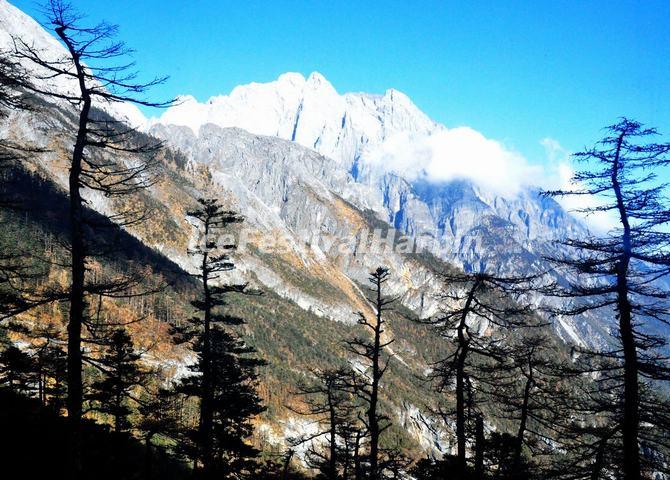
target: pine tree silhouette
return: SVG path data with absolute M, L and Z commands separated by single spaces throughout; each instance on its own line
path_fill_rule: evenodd
M 383 289 L 390 276 L 388 268 L 380 266 L 369 274 L 368 280 L 371 286 L 368 301 L 374 311 L 374 318 L 368 318 L 362 312 L 358 312 L 358 324 L 364 327 L 370 338 L 360 336 L 346 342 L 346 346 L 349 352 L 359 358 L 366 369 L 364 374 L 353 373 L 350 387 L 354 393 L 363 402 L 365 411 L 361 418 L 365 427 L 364 434 L 368 437 L 367 478 L 378 480 L 382 478 L 387 467 L 394 467 L 401 460 L 396 451 L 381 452 L 380 443 L 381 436 L 391 425 L 389 416 L 380 411 L 380 391 L 381 381 L 389 366 L 392 357 L 388 348 L 395 340 L 388 337 L 386 316 L 398 298 L 386 296 Z M 361 464 L 356 464 L 357 475 L 360 475 Z M 361 438 L 358 438 L 357 450 L 361 445 Z M 383 453 L 386 458 L 382 458 Z
M 306 444 L 307 448 L 305 459 L 310 467 L 319 471 L 323 477 L 329 480 L 336 480 L 340 478 L 347 478 L 353 453 L 349 447 L 352 432 L 350 430 L 358 408 L 350 391 L 350 370 L 343 368 L 331 368 L 320 371 L 312 371 L 313 381 L 300 383 L 296 392 L 304 406 L 299 408 L 289 407 L 292 411 L 318 422 L 320 428 L 316 432 L 290 439 L 291 445 L 296 446 Z M 325 448 L 320 446 L 325 441 Z
M 38 338 L 40 342 L 35 348 L 35 355 L 38 380 L 38 397 L 44 405 L 50 405 L 58 414 L 63 407 L 66 395 L 66 354 L 63 348 L 62 332 L 52 322 L 44 326 L 37 328 L 29 334 Z
M 501 373 L 508 369 L 508 360 L 514 352 L 510 340 L 512 330 L 530 325 L 533 311 L 529 303 L 523 301 L 523 295 L 529 291 L 533 278 L 525 277 L 504 277 L 483 272 L 467 273 L 446 273 L 441 274 L 445 287 L 439 298 L 442 303 L 439 313 L 433 317 L 418 321 L 435 327 L 438 333 L 453 345 L 451 354 L 437 362 L 430 376 L 436 383 L 437 392 L 443 392 L 454 389 L 456 400 L 454 409 L 439 407 L 439 413 L 446 420 L 455 416 L 457 446 L 456 467 L 457 478 L 466 478 L 470 473 L 465 450 L 469 439 L 474 444 L 474 433 L 481 432 L 482 406 L 489 399 L 485 391 L 496 385 Z M 475 456 L 474 470 L 482 470 L 482 452 Z M 481 437 L 479 444 L 484 445 Z
M 668 447 L 669 417 L 657 412 L 667 412 L 670 407 L 666 399 L 656 393 L 659 382 L 670 380 L 670 370 L 663 350 L 667 344 L 666 336 L 657 334 L 659 327 L 669 323 L 668 290 L 662 282 L 670 273 L 669 234 L 670 213 L 665 186 L 657 177 L 670 163 L 670 143 L 648 142 L 658 133 L 635 121 L 624 118 L 608 128 L 606 137 L 593 147 L 573 156 L 585 166 L 573 176 L 574 189 L 546 192 L 552 196 L 595 197 L 600 202 L 596 205 L 588 204 L 578 210 L 587 215 L 611 212 L 616 219 L 616 227 L 603 235 L 584 238 L 569 238 L 561 242 L 568 250 L 567 254 L 552 258 L 558 267 L 568 270 L 571 274 L 568 286 L 555 285 L 550 293 L 573 301 L 555 311 L 559 315 L 581 315 L 588 312 L 616 315 L 616 323 L 611 340 L 615 346 L 600 352 L 579 349 L 581 363 L 574 368 L 597 376 L 601 389 L 590 394 L 592 411 L 610 426 L 604 429 L 596 425 L 590 433 L 601 433 L 598 440 L 590 441 L 591 459 L 602 459 L 599 450 L 603 444 L 609 450 L 621 444 L 621 463 L 613 468 L 622 472 L 624 480 L 637 480 L 654 471 L 667 471 L 667 467 L 654 460 L 655 454 L 646 455 L 647 466 L 641 459 L 641 449 L 656 451 Z
M 87 399 L 93 404 L 92 409 L 112 417 L 114 432 L 118 433 L 126 431 L 132 426 L 129 417 L 133 410 L 130 405 L 137 402 L 132 395 L 134 390 L 145 383 L 148 372 L 141 367 L 140 362 L 141 355 L 135 351 L 131 337 L 125 329 L 115 329 L 111 335 L 104 355 L 95 361 L 95 365 L 103 373 L 103 378 L 92 383 Z
M 148 398 L 143 398 L 138 409 L 141 419 L 136 426 L 142 434 L 145 446 L 144 471 L 144 478 L 148 480 L 154 478 L 154 449 L 158 447 L 153 443 L 155 437 L 161 437 L 173 442 L 177 441 L 179 437 L 179 403 L 176 392 L 170 388 L 159 387 L 147 392 Z
M 10 391 L 25 395 L 30 394 L 34 389 L 36 366 L 34 360 L 31 356 L 14 345 L 10 345 L 0 353 L 0 384 L 9 389 Z
M 199 272 L 193 276 L 201 282 L 201 296 L 190 303 L 198 313 L 180 328 L 175 328 L 174 333 L 179 343 L 195 338 L 194 347 L 198 354 L 198 362 L 191 367 L 195 375 L 185 378 L 178 390 L 199 399 L 199 422 L 198 431 L 187 434 L 186 438 L 195 443 L 195 464 L 202 463 L 201 475 L 208 479 L 215 475 L 232 475 L 249 467 L 249 459 L 255 457 L 255 451 L 243 441 L 251 432 L 249 418 L 262 410 L 255 392 L 255 369 L 262 364 L 250 355 L 254 352 L 224 328 L 244 324 L 244 319 L 225 314 L 226 296 L 230 294 L 259 294 L 247 288 L 247 284 L 225 284 L 222 274 L 235 269 L 231 256 L 236 246 L 223 240 L 222 234 L 232 225 L 244 221 L 237 213 L 223 208 L 216 199 L 200 199 L 198 208 L 187 213 L 195 221 L 199 235 L 199 244 L 188 252 L 198 260 Z M 228 411 L 232 401 L 240 412 Z M 227 421 L 223 414 L 231 416 Z

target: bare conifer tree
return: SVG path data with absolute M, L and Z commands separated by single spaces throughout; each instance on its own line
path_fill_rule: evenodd
M 389 338 L 386 329 L 386 312 L 392 311 L 392 305 L 397 299 L 385 295 L 383 291 L 384 284 L 388 281 L 390 274 L 388 269 L 384 267 L 378 267 L 375 271 L 371 272 L 368 279 L 371 286 L 371 295 L 368 299 L 375 312 L 375 320 L 370 320 L 362 313 L 358 314 L 358 323 L 371 333 L 371 338 L 358 337 L 347 342 L 348 350 L 361 359 L 367 370 L 365 375 L 354 375 L 353 389 L 365 404 L 365 425 L 369 439 L 369 479 L 374 480 L 382 479 L 383 464 L 379 445 L 381 434 L 391 426 L 388 416 L 380 412 L 380 400 L 379 396 L 381 380 L 388 368 L 392 356 L 388 351 L 388 347 L 394 342 L 394 338 Z
M 350 371 L 342 369 L 329 369 L 322 371 L 312 371 L 316 381 L 300 384 L 297 393 L 305 406 L 298 408 L 290 408 L 297 413 L 306 416 L 319 424 L 320 428 L 315 432 L 291 440 L 294 445 L 307 444 L 308 448 L 306 459 L 309 463 L 310 467 L 319 470 L 327 480 L 336 480 L 347 475 L 344 471 L 348 461 L 349 452 L 341 452 L 346 442 L 347 428 L 355 406 L 348 388 L 349 384 Z M 325 442 L 325 448 L 321 445 Z
M 589 360 L 587 369 L 596 368 L 599 382 L 608 386 L 610 405 L 602 405 L 603 397 L 599 396 L 597 409 L 606 408 L 619 425 L 611 430 L 621 437 L 622 451 L 620 469 L 625 480 L 639 480 L 647 469 L 652 471 L 659 466 L 644 465 L 641 459 L 641 449 L 652 451 L 668 447 L 668 404 L 656 395 L 659 382 L 670 380 L 670 369 L 663 349 L 667 339 L 658 333 L 660 328 L 668 328 L 668 283 L 663 283 L 670 274 L 670 234 L 667 229 L 670 213 L 665 185 L 658 177 L 661 170 L 670 165 L 670 143 L 648 142 L 658 133 L 637 122 L 624 118 L 607 129 L 607 135 L 594 147 L 573 155 L 585 167 L 574 175 L 574 189 L 546 192 L 552 196 L 574 196 L 597 199 L 597 204 L 588 203 L 578 211 L 588 215 L 610 213 L 616 218 L 617 226 L 604 235 L 585 238 L 569 238 L 562 242 L 570 250 L 568 255 L 552 259 L 573 274 L 569 288 L 556 288 L 555 295 L 576 300 L 569 306 L 558 311 L 562 314 L 577 315 L 592 311 L 616 316 L 610 350 L 594 352 L 581 351 L 583 358 Z M 645 456 L 649 462 L 654 454 Z
M 528 288 L 530 278 L 509 278 L 486 273 L 446 273 L 442 275 L 446 290 L 439 296 L 443 306 L 436 316 L 420 321 L 436 327 L 438 333 L 453 344 L 452 353 L 438 362 L 431 376 L 436 382 L 437 390 L 441 392 L 449 390 L 454 386 L 456 401 L 454 410 L 439 409 L 445 418 L 456 416 L 457 468 L 462 477 L 468 471 L 466 453 L 466 446 L 468 442 L 468 431 L 476 432 L 477 421 L 483 414 L 480 407 L 486 399 L 479 390 L 496 382 L 497 372 L 505 368 L 507 360 L 512 352 L 508 339 L 511 328 L 526 326 L 532 313 L 530 305 L 519 301 Z
M 50 58 L 46 54 L 20 38 L 14 38 L 14 58 L 33 72 L 33 83 L 25 86 L 27 90 L 54 102 L 65 102 L 77 110 L 78 122 L 74 127 L 74 144 L 71 157 L 68 187 L 70 205 L 68 222 L 71 260 L 69 297 L 70 307 L 68 329 L 68 389 L 67 406 L 70 429 L 70 479 L 80 478 L 81 468 L 81 441 L 80 437 L 83 393 L 82 370 L 82 329 L 85 323 L 87 305 L 86 294 L 120 296 L 125 288 L 136 283 L 126 279 L 113 281 L 106 285 L 93 285 L 86 283 L 87 260 L 95 251 L 92 236 L 86 234 L 101 226 L 87 214 L 86 201 L 82 195 L 84 190 L 95 191 L 109 197 L 129 195 L 154 183 L 156 179 L 153 153 L 162 146 L 154 140 L 145 141 L 138 137 L 134 128 L 104 113 L 101 108 L 107 105 L 127 103 L 158 107 L 167 106 L 172 102 L 152 102 L 141 97 L 142 93 L 165 79 L 161 78 L 139 83 L 133 62 L 126 60 L 131 52 L 123 43 L 116 40 L 117 27 L 104 22 L 92 27 L 83 25 L 83 18 L 69 4 L 59 0 L 52 0 L 46 7 L 48 21 L 68 53 L 61 58 Z M 113 223 L 126 225 L 138 221 L 141 216 L 129 210 L 108 217 Z M 134 154 L 135 162 L 120 161 L 119 156 Z M 53 87 L 60 84 L 72 85 L 72 89 Z M 111 152 L 115 155 L 103 155 L 102 151 Z

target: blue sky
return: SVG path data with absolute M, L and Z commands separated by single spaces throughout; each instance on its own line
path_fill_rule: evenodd
M 655 126 L 670 137 L 670 1 L 407 1 L 238 1 L 116 0 L 112 2 L 72 0 L 74 6 L 87 13 L 91 22 L 103 19 L 120 25 L 121 38 L 136 50 L 137 64 L 146 75 L 170 75 L 169 82 L 153 91 L 158 99 L 188 93 L 202 101 L 213 95 L 227 93 L 236 85 L 256 81 L 270 81 L 285 71 L 322 72 L 340 92 L 361 91 L 380 93 L 392 87 L 407 93 L 426 114 L 450 127 L 468 125 L 522 153 L 533 163 L 542 161 L 545 155 L 540 139 L 550 136 L 572 151 L 597 140 L 602 127 L 625 115 Z M 11 0 L 15 5 L 39 19 L 39 4 L 31 0 Z

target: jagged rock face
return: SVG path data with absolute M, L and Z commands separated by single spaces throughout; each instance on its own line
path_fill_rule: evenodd
M 332 200 L 334 190 L 344 197 L 354 197 L 362 203 L 373 202 L 373 197 L 366 198 L 365 193 L 348 173 L 324 157 L 315 152 L 275 138 L 255 135 L 238 128 L 222 128 L 212 124 L 200 126 L 197 137 L 189 128 L 167 125 L 156 125 L 149 132 L 184 152 L 193 164 L 207 165 L 219 179 L 221 185 L 244 197 L 239 200 L 243 203 L 262 200 L 262 212 L 250 211 L 258 223 L 266 222 L 268 227 L 283 227 L 286 221 L 291 221 L 295 215 L 306 215 L 310 212 L 298 211 L 302 197 L 310 193 L 324 200 Z M 302 218 L 302 227 L 320 228 L 318 218 Z M 300 226 L 300 219 L 295 219 L 290 226 L 294 228 Z M 230 184 L 222 176 L 228 176 Z
M 322 154 L 332 160 L 333 166 L 322 172 L 320 178 L 338 194 L 360 207 L 374 210 L 379 217 L 404 233 L 412 235 L 430 235 L 436 239 L 444 258 L 475 268 L 492 265 L 490 259 L 501 259 L 497 252 L 514 252 L 532 264 L 537 256 L 547 254 L 546 242 L 584 231 L 583 227 L 552 200 L 540 197 L 536 190 L 524 190 L 513 196 L 503 196 L 484 191 L 470 182 L 459 180 L 443 183 L 435 183 L 419 178 L 405 178 L 402 172 L 390 172 L 370 160 L 378 147 L 395 135 L 423 138 L 447 129 L 427 118 L 403 93 L 389 89 L 383 96 L 355 93 L 338 94 L 330 83 L 316 72 L 306 79 L 297 73 L 286 73 L 273 82 L 262 84 L 255 83 L 235 88 L 230 95 L 214 97 L 202 105 L 192 97 L 185 97 L 180 105 L 171 108 L 158 120 L 159 124 L 188 126 L 208 145 L 210 128 L 199 129 L 209 123 L 224 127 L 238 127 L 253 133 L 291 140 Z M 184 147 L 178 136 L 169 141 L 178 148 Z M 351 178 L 362 185 L 357 189 L 352 187 Z M 510 265 L 499 261 L 499 270 Z
M 257 171 L 245 173 L 242 177 L 255 196 L 274 209 L 275 218 L 289 227 L 299 243 L 318 231 L 346 238 L 347 230 L 339 231 L 321 215 L 313 212 L 311 198 L 305 195 L 305 186 L 321 195 L 327 190 L 394 227 L 400 233 L 410 235 L 437 257 L 470 270 L 491 270 L 510 275 L 537 273 L 551 269 L 544 257 L 557 253 L 555 240 L 588 234 L 584 225 L 551 199 L 541 196 L 538 188 L 524 188 L 512 195 L 488 191 L 470 181 L 461 179 L 437 183 L 421 175 L 408 176 L 379 164 L 375 153 L 383 143 L 397 135 L 421 139 L 442 132 L 447 128 L 430 120 L 402 93 L 390 89 L 383 96 L 355 93 L 338 94 L 323 76 L 315 72 L 306 79 L 299 74 L 288 73 L 269 83 L 254 83 L 236 88 L 227 96 L 212 97 L 205 105 L 188 96 L 181 105 L 169 109 L 152 127 L 151 132 L 166 139 L 173 147 L 188 151 L 192 162 L 212 165 L 214 156 L 225 160 L 213 161 L 221 171 L 247 172 L 243 157 L 234 137 L 242 135 L 239 130 L 214 135 L 215 127 L 237 127 L 256 133 L 290 141 L 322 154 L 325 159 L 315 163 L 307 153 L 289 158 L 282 154 L 287 147 L 281 142 L 257 141 L 265 144 L 265 156 L 273 166 L 273 174 L 259 181 Z M 594 340 L 593 329 L 601 331 L 607 327 L 595 318 L 573 321 L 566 319 L 556 324 L 558 332 L 568 341 Z M 360 280 L 362 271 L 347 271 L 347 275 Z M 425 297 L 414 299 L 414 307 L 424 305 Z M 313 178 L 309 181 L 304 177 L 307 172 Z M 169 133 L 176 127 L 180 133 Z
M 233 198 L 233 203 L 260 234 L 283 240 L 303 270 L 327 269 L 330 275 L 340 275 L 347 288 L 357 292 L 356 283 L 366 283 L 367 273 L 383 263 L 397 273 L 390 286 L 394 291 L 404 294 L 404 304 L 426 315 L 435 310 L 435 298 L 439 283 L 426 267 L 415 264 L 401 254 L 390 250 L 384 252 L 372 250 L 356 253 L 363 238 L 373 233 L 374 227 L 363 213 L 365 209 L 382 210 L 383 206 L 372 188 L 356 182 L 352 176 L 329 159 L 297 144 L 274 137 L 253 135 L 243 130 L 206 124 L 200 127 L 197 137 L 189 128 L 170 125 L 155 125 L 149 132 L 184 152 L 192 167 L 206 165 L 214 183 Z M 303 296 L 289 283 L 278 278 L 250 255 L 244 259 L 262 282 L 308 308 L 330 318 L 345 321 L 353 320 L 351 305 L 326 304 L 323 299 Z
M 158 124 L 152 127 L 150 132 L 186 154 L 192 166 L 206 165 L 218 187 L 235 197 L 235 204 L 258 230 L 285 239 L 306 271 L 319 264 L 332 275 L 337 272 L 349 288 L 357 288 L 351 282 L 364 283 L 367 272 L 380 264 L 387 264 L 396 275 L 391 287 L 395 292 L 403 294 L 403 303 L 423 317 L 435 312 L 437 305 L 434 296 L 440 289 L 440 281 L 424 267 L 396 252 L 383 253 L 373 252 L 352 256 L 363 233 L 379 225 L 391 226 L 416 238 L 437 240 L 428 246 L 445 260 L 457 263 L 470 270 L 492 269 L 511 275 L 542 272 L 550 267 L 542 257 L 557 251 L 553 241 L 565 235 L 585 232 L 584 228 L 554 201 L 541 196 L 535 191 L 523 192 L 513 199 L 486 195 L 471 183 L 463 181 L 439 185 L 408 181 L 394 174 L 381 175 L 374 183 L 361 183 L 335 162 L 295 143 L 273 137 L 253 135 L 237 128 L 222 128 L 209 123 L 200 127 L 197 135 L 185 127 Z M 254 272 L 265 285 L 317 314 L 341 321 L 351 321 L 351 304 L 330 303 L 301 291 L 249 255 L 245 260 L 245 270 Z M 607 326 L 599 318 L 563 319 L 556 322 L 556 331 L 566 342 L 593 343 L 602 337 Z M 379 224 L 373 225 L 360 213 L 367 209 L 375 213 Z M 348 253 L 340 254 L 341 246 Z
M 439 184 L 422 181 L 409 182 L 393 174 L 386 174 L 378 180 L 377 185 L 385 207 L 388 221 L 401 231 L 416 236 L 437 239 L 438 257 L 458 263 L 468 270 L 483 270 L 490 269 L 509 274 L 528 273 L 548 268 L 541 258 L 556 251 L 554 241 L 571 236 L 586 235 L 586 229 L 554 201 L 541 195 L 538 190 L 526 190 L 511 198 L 487 194 L 478 187 L 467 181 L 455 181 Z

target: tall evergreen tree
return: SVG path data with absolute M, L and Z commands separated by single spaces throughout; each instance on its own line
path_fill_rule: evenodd
M 600 411 L 605 408 L 618 425 L 602 438 L 620 437 L 622 446 L 620 470 L 625 480 L 640 480 L 643 470 L 651 471 L 663 467 L 658 465 L 644 465 L 640 456 L 643 448 L 648 452 L 668 447 L 669 416 L 657 412 L 668 412 L 668 403 L 653 393 L 659 382 L 670 380 L 670 369 L 663 349 L 666 344 L 665 336 L 656 334 L 660 326 L 669 324 L 668 290 L 661 282 L 670 274 L 669 233 L 670 212 L 664 183 L 658 179 L 659 173 L 670 164 L 670 143 L 649 142 L 658 132 L 626 118 L 608 128 L 608 134 L 594 147 L 573 155 L 584 167 L 573 176 L 574 189 L 548 192 L 551 196 L 576 196 L 584 198 L 596 198 L 596 204 L 586 202 L 580 212 L 588 215 L 611 212 L 616 219 L 617 226 L 604 235 L 565 239 L 562 243 L 570 252 L 553 260 L 571 272 L 568 289 L 556 285 L 555 295 L 575 300 L 568 307 L 558 310 L 560 314 L 577 315 L 592 311 L 615 315 L 616 323 L 611 340 L 614 347 L 596 352 L 581 352 L 586 371 L 595 369 L 601 386 L 611 389 L 606 397 L 594 391 L 594 407 Z M 653 453 L 645 458 L 652 460 Z
M 258 383 L 258 368 L 266 363 L 255 357 L 256 351 L 237 337 L 216 326 L 212 331 L 212 368 L 213 404 L 214 455 L 216 459 L 216 477 L 233 479 L 248 475 L 254 471 L 259 450 L 250 445 L 249 440 L 253 432 L 252 420 L 265 410 L 257 391 Z
M 562 374 L 561 362 L 570 362 L 567 353 L 558 346 L 551 343 L 544 327 L 535 327 L 532 331 L 524 332 L 519 338 L 512 340 L 510 353 L 505 364 L 496 368 L 496 374 L 492 382 L 488 382 L 482 389 L 495 407 L 496 415 L 512 425 L 508 436 L 495 438 L 499 447 L 503 447 L 503 441 L 510 444 L 505 446 L 509 451 L 509 455 L 499 457 L 508 464 L 498 466 L 508 478 L 527 478 L 532 475 L 539 475 L 561 437 L 559 425 L 564 419 L 570 417 L 569 405 L 573 400 L 573 393 L 568 387 L 570 382 Z M 530 452 L 534 461 L 526 457 L 525 452 Z
M 202 478 L 236 478 L 247 475 L 254 471 L 256 458 L 258 451 L 247 442 L 253 431 L 252 419 L 265 410 L 257 393 L 257 369 L 265 363 L 253 356 L 255 350 L 217 325 L 209 331 L 209 342 L 211 358 L 208 365 L 210 377 L 207 386 L 211 391 L 212 421 L 209 442 L 211 453 L 210 464 L 205 464 L 199 473 Z M 201 360 L 191 367 L 193 374 L 183 379 L 176 389 L 179 393 L 202 400 L 205 393 L 205 383 L 203 373 L 204 362 Z M 185 432 L 188 439 L 195 439 L 196 449 L 195 455 L 202 455 L 202 420 L 194 432 Z M 195 349 L 202 358 L 204 339 L 201 335 L 196 341 Z
M 305 382 L 300 385 L 297 392 L 303 404 L 302 408 L 290 408 L 297 413 L 307 416 L 314 421 L 320 423 L 318 431 L 291 440 L 295 446 L 302 444 L 308 444 L 306 459 L 310 467 L 319 471 L 323 478 L 330 480 L 336 480 L 340 478 L 349 478 L 348 469 L 352 453 L 348 447 L 350 435 L 349 428 L 353 414 L 356 409 L 349 387 L 350 371 L 343 369 L 328 369 L 321 371 L 312 371 L 314 380 L 309 383 Z
M 177 440 L 179 432 L 179 406 L 176 392 L 172 389 L 160 387 L 147 390 L 147 394 L 139 404 L 138 412 L 141 418 L 137 425 L 137 429 L 142 433 L 145 447 L 144 472 L 144 478 L 148 480 L 154 478 L 154 444 L 154 438 L 159 437 L 172 441 Z
M 468 431 L 475 433 L 477 420 L 483 415 L 480 405 L 488 399 L 482 393 L 482 386 L 495 384 L 498 372 L 502 371 L 511 352 L 509 336 L 512 327 L 524 326 L 528 323 L 532 310 L 528 304 L 522 302 L 522 296 L 527 292 L 530 279 L 498 276 L 486 273 L 466 273 L 443 273 L 445 289 L 440 296 L 442 306 L 437 316 L 420 321 L 435 327 L 440 335 L 452 343 L 451 353 L 437 363 L 431 375 L 436 382 L 436 389 L 441 392 L 451 389 L 454 384 L 455 410 L 439 410 L 444 417 L 455 416 L 457 448 L 457 474 L 463 477 L 468 471 L 466 448 L 468 441 Z
M 31 356 L 14 345 L 10 345 L 0 353 L 0 385 L 4 386 L 13 392 L 25 395 L 29 394 L 34 390 L 36 366 L 34 360 Z
M 226 296 L 231 293 L 254 294 L 245 284 L 226 284 L 221 275 L 234 269 L 231 254 L 237 247 L 226 240 L 227 229 L 232 225 L 244 221 L 237 213 L 223 208 L 216 199 L 200 199 L 198 208 L 187 213 L 197 226 L 199 237 L 197 246 L 188 253 L 198 259 L 199 271 L 194 275 L 201 283 L 201 296 L 191 302 L 197 313 L 187 324 L 174 332 L 183 340 L 195 337 L 195 346 L 199 358 L 193 369 L 197 375 L 186 379 L 182 387 L 183 391 L 199 399 L 199 428 L 195 438 L 198 450 L 196 459 L 201 463 L 203 476 L 207 478 L 213 476 L 217 466 L 226 463 L 227 442 L 233 443 L 229 430 L 224 427 L 225 423 L 216 409 L 227 407 L 218 399 L 222 398 L 222 388 L 230 388 L 230 393 L 249 397 L 250 404 L 241 410 L 236 425 L 240 438 L 244 438 L 247 432 L 245 420 L 257 407 L 251 390 L 244 391 L 254 383 L 252 373 L 257 365 L 244 354 L 253 353 L 230 333 L 222 328 L 244 324 L 243 319 L 226 314 L 223 308 L 226 304 Z M 223 365 L 218 357 L 236 361 L 232 366 Z M 240 458 L 244 458 L 240 446 Z M 215 447 L 218 440 L 218 453 Z M 235 375 L 246 378 L 242 380 Z
M 113 428 L 116 433 L 126 431 L 132 426 L 129 417 L 133 411 L 132 404 L 137 403 L 132 392 L 144 384 L 148 373 L 140 364 L 141 355 L 135 351 L 131 337 L 125 329 L 116 329 L 109 338 L 105 354 L 94 363 L 102 373 L 103 379 L 93 382 L 87 396 L 92 405 L 92 409 L 112 417 L 113 421 Z
M 66 394 L 66 354 L 62 346 L 63 342 L 61 332 L 54 324 L 50 323 L 42 327 L 39 327 L 29 335 L 39 338 L 39 343 L 34 347 L 38 380 L 38 397 L 42 403 L 51 405 L 55 411 L 59 413 L 63 407 Z
M 507 400 L 503 402 L 508 417 L 518 421 L 513 451 L 513 471 L 519 477 L 525 468 L 523 454 L 524 446 L 533 447 L 537 445 L 529 440 L 530 435 L 538 436 L 543 431 L 551 432 L 552 424 L 556 419 L 557 408 L 552 400 L 552 396 L 560 394 L 559 388 L 550 376 L 547 370 L 551 366 L 548 358 L 551 354 L 547 347 L 547 339 L 539 335 L 522 340 L 521 346 L 515 353 L 513 360 L 515 368 L 511 370 L 512 375 L 519 374 L 518 381 L 509 389 L 505 392 L 499 392 Z M 544 435 L 541 440 L 550 440 L 550 436 Z
M 559 411 L 563 413 L 553 425 L 555 434 L 553 446 L 554 450 L 548 457 L 544 471 L 547 478 L 566 479 L 580 479 L 599 480 L 624 478 L 621 470 L 622 458 L 622 439 L 620 435 L 618 418 L 612 402 L 612 392 L 619 388 L 614 382 L 598 380 L 589 377 L 583 378 L 572 376 L 569 372 L 559 371 L 561 377 L 568 378 L 574 391 L 572 395 L 558 396 L 557 400 L 562 404 Z M 583 375 L 584 365 L 580 360 L 578 368 L 570 369 Z

